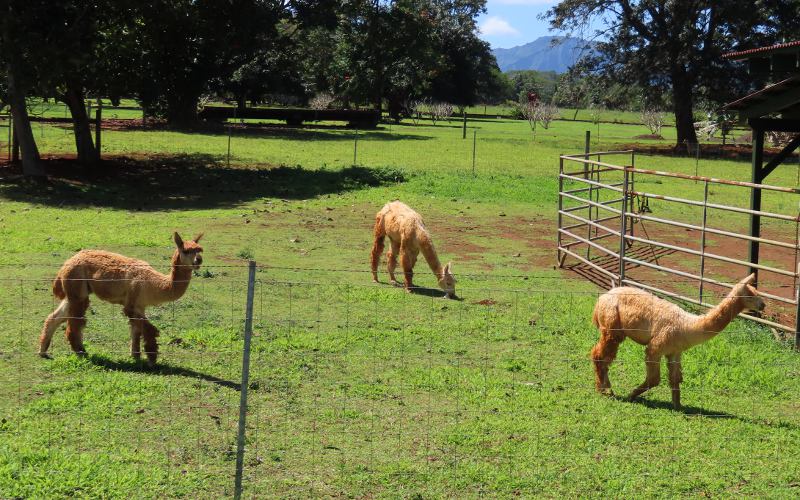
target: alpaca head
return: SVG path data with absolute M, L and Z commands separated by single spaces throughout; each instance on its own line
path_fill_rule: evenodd
M 763 311 L 766 305 L 764 300 L 759 294 L 756 288 L 751 285 L 755 282 L 755 274 L 751 274 L 736 284 L 731 293 L 734 296 L 738 298 L 741 302 L 744 310 L 749 311 L 754 311 L 758 312 Z
M 198 270 L 202 262 L 202 248 L 198 243 L 203 235 L 202 233 L 198 234 L 193 240 L 184 242 L 178 233 L 174 232 L 173 238 L 177 248 L 176 251 L 177 263 L 182 266 L 192 266 L 193 269 Z
M 438 277 L 438 283 L 441 289 L 446 293 L 445 298 L 456 298 L 456 294 L 455 290 L 456 280 L 452 272 L 452 263 L 448 263 L 443 269 L 441 276 Z

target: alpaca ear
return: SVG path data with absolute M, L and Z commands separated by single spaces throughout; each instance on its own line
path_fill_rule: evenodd
M 199 243 L 200 239 L 204 236 L 204 233 L 200 232 L 197 236 L 195 236 L 193 240 L 195 243 Z
M 749 285 L 754 283 L 756 278 L 756 277 L 755 273 L 752 273 L 741 281 L 741 283 L 747 284 Z
M 178 249 L 183 249 L 184 245 L 184 243 L 182 239 L 178 233 L 174 231 L 173 238 L 173 239 Z
M 452 274 L 452 262 L 448 262 L 444 269 L 444 273 L 447 274 Z

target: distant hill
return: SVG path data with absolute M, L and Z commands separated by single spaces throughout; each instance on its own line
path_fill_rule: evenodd
M 548 36 L 541 37 L 530 43 L 506 49 L 499 48 L 492 50 L 501 71 L 522 70 L 554 71 L 558 73 L 566 72 L 571 65 L 584 54 L 586 45 L 592 43 L 578 38 L 569 38 Z M 554 40 L 563 40 L 555 46 L 551 45 Z

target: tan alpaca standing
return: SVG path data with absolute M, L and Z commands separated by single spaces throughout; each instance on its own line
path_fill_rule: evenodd
M 680 409 L 681 354 L 688 349 L 709 340 L 719 333 L 740 313 L 746 310 L 761 311 L 766 305 L 752 284 L 756 278 L 754 274 L 739 282 L 719 304 L 703 315 L 694 315 L 683 310 L 676 305 L 639 289 L 628 287 L 615 288 L 599 297 L 593 312 L 593 324 L 600 329 L 600 339 L 591 352 L 596 378 L 596 390 L 611 393 L 611 385 L 608 375 L 609 366 L 616 357 L 619 344 L 627 337 L 645 346 L 646 380 L 630 393 L 629 399 L 633 399 L 660 383 L 660 365 L 662 356 L 667 358 L 673 405 L 676 409 Z
M 440 287 L 445 293 L 447 298 L 455 297 L 455 287 L 456 281 L 452 271 L 452 263 L 442 266 L 436 253 L 430 236 L 420 215 L 408 206 L 399 201 L 393 201 L 386 204 L 376 215 L 376 220 L 374 228 L 374 243 L 371 254 L 371 265 L 373 281 L 378 282 L 377 270 L 384 247 L 384 238 L 388 236 L 391 243 L 391 249 L 387 252 L 388 266 L 388 272 L 392 283 L 398 284 L 394 273 L 397 263 L 398 255 L 404 275 L 404 286 L 407 292 L 411 292 L 413 275 L 413 268 L 419 253 L 422 253 L 435 276 Z
M 143 336 L 148 363 L 152 366 L 156 363 L 158 348 L 157 341 L 158 331 L 145 317 L 145 308 L 179 299 L 188 289 L 193 269 L 198 269 L 202 262 L 202 249 L 198 244 L 202 234 L 195 237 L 193 241 L 184 242 L 176 231 L 173 236 L 176 248 L 172 258 L 172 270 L 168 276 L 154 270 L 147 262 L 100 250 L 83 250 L 66 261 L 58 272 L 53 284 L 53 294 L 62 301 L 45 321 L 40 340 L 39 356 L 46 357 L 54 331 L 63 323 L 67 321 L 66 336 L 73 351 L 78 354 L 85 354 L 82 336 L 82 330 L 86 323 L 85 313 L 89 306 L 89 296 L 92 292 L 103 301 L 122 305 L 124 314 L 129 318 L 132 356 L 137 359 L 141 357 L 140 343 Z

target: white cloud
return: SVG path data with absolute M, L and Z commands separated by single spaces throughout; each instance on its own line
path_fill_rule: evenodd
M 480 24 L 479 29 L 482 34 L 486 36 L 516 36 L 520 35 L 520 32 L 514 28 L 503 18 L 496 16 L 489 16 Z

